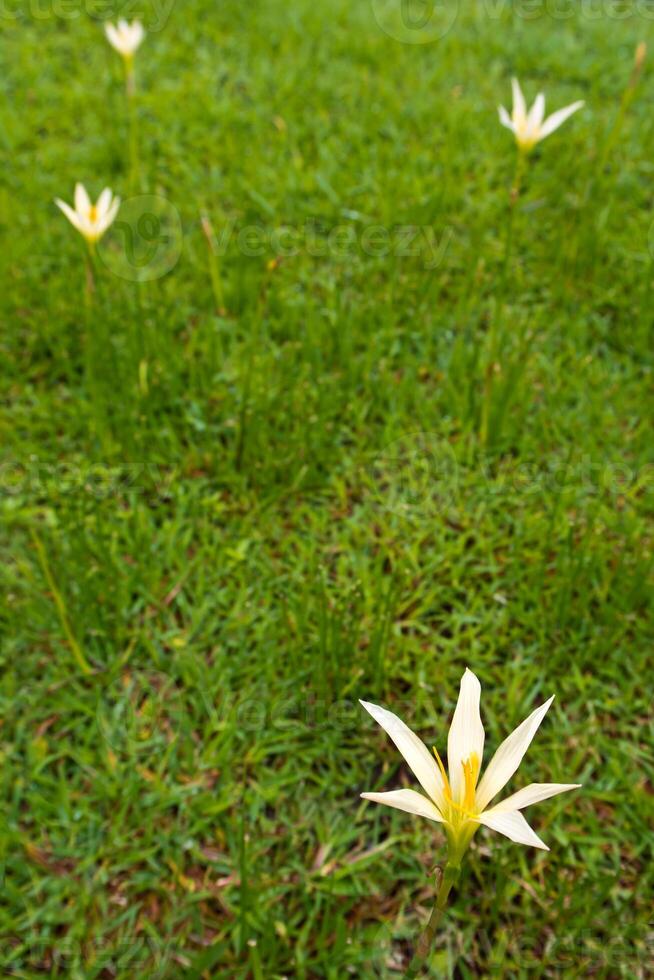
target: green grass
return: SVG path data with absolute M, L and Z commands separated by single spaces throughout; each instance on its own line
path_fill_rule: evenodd
M 402 45 L 381 31 L 367 1 L 238 3 L 184 0 L 146 41 L 137 58 L 140 171 L 130 179 L 128 124 L 119 61 L 90 15 L 3 18 L 0 213 L 5 245 L 1 276 L 2 591 L 0 968 L 11 977 L 399 977 L 434 895 L 431 871 L 445 853 L 437 826 L 358 800 L 360 791 L 414 784 L 391 743 L 357 704 L 359 696 L 387 705 L 442 751 L 464 666 L 480 676 L 489 749 L 551 692 L 558 696 L 514 783 L 579 780 L 585 788 L 528 812 L 552 852 L 529 851 L 484 830 L 477 835 L 435 952 L 432 976 L 645 977 L 651 969 L 654 787 L 652 752 L 652 253 L 654 128 L 649 67 L 604 162 L 638 40 L 654 41 L 654 21 L 637 5 L 626 18 L 525 16 L 512 7 L 465 6 L 449 34 L 431 45 Z M 108 183 L 121 197 L 156 193 L 181 220 L 183 241 L 177 264 L 162 278 L 138 285 L 101 268 L 93 305 L 84 305 L 83 243 L 51 201 L 70 198 L 77 179 L 95 195 Z M 531 100 L 542 87 L 552 110 L 581 97 L 588 104 L 534 153 L 515 215 L 514 244 L 501 285 L 515 146 L 496 118 L 515 72 Z M 235 228 L 216 264 L 224 295 L 214 293 L 200 214 L 208 214 L 216 237 Z M 272 233 L 284 225 L 296 230 L 299 254 L 279 256 Z M 250 256 L 238 234 L 249 225 L 263 228 L 263 254 Z M 419 228 L 419 255 L 394 254 L 404 226 Z M 349 227 L 356 245 L 340 252 L 331 230 Z M 391 246 L 375 248 L 374 225 L 385 229 Z M 497 335 L 496 368 L 489 368 L 490 331 Z M 105 242 L 114 257 L 122 239 L 115 228 Z M 153 25 L 154 3 L 138 11 Z

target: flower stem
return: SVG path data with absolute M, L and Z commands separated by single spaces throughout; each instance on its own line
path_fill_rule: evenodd
M 419 938 L 414 955 L 405 974 L 405 980 L 416 977 L 420 968 L 427 965 L 437 929 L 444 913 L 450 891 L 458 879 L 460 872 L 460 865 L 447 862 L 444 872 L 440 872 L 440 881 L 436 898 L 427 926 Z
M 135 78 L 133 57 L 126 57 L 125 62 L 126 88 L 126 92 L 129 99 L 133 98 L 135 94 Z
M 138 190 L 139 170 L 139 154 L 136 107 L 136 88 L 133 58 L 124 58 L 126 92 L 128 108 L 129 140 L 130 178 L 130 188 L 133 193 Z
M 520 196 L 526 164 L 526 152 L 519 148 L 517 156 L 516 166 L 512 185 L 509 196 L 509 212 L 507 222 L 507 230 L 502 268 L 500 300 L 503 303 L 506 292 L 507 275 L 512 252 L 514 236 L 514 218 L 517 204 Z
M 85 257 L 85 285 L 84 294 L 85 322 L 86 330 L 84 338 L 84 371 L 86 388 L 95 402 L 92 343 L 94 322 L 96 285 L 94 243 L 88 241 Z
M 486 366 L 484 384 L 484 395 L 480 428 L 480 443 L 485 447 L 488 441 L 493 382 L 496 360 L 501 348 L 501 329 L 506 299 L 508 275 L 514 240 L 514 221 L 517 204 L 520 196 L 526 164 L 526 152 L 519 148 L 516 160 L 514 176 L 509 196 L 509 205 L 506 223 L 506 233 L 500 280 L 495 309 L 495 315 L 491 317 L 488 342 L 488 358 Z
M 96 287 L 95 282 L 95 244 L 88 241 L 85 259 L 85 290 L 84 295 L 85 305 L 89 310 L 92 306 Z

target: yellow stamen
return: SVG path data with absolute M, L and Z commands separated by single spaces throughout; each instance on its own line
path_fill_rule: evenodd
M 440 770 L 444 785 L 444 794 L 446 799 L 450 802 L 452 802 L 452 795 L 448 777 L 442 761 L 436 748 L 434 746 L 433 751 Z
M 95 205 L 91 205 L 89 212 L 89 219 L 91 223 L 96 223 L 97 219 L 97 208 Z
M 472 753 L 468 759 L 462 762 L 464 773 L 464 798 L 462 804 L 456 802 L 453 798 L 450 783 L 443 763 L 437 750 L 432 748 L 443 780 L 445 800 L 453 809 L 467 818 L 474 817 L 475 813 L 475 797 L 476 785 L 480 769 L 480 760 L 476 753 Z
M 475 805 L 476 786 L 480 768 L 480 760 L 477 754 L 473 752 L 468 759 L 462 762 L 464 774 L 464 796 L 463 805 L 465 810 L 473 813 Z
M 437 750 L 433 747 L 433 751 L 443 779 L 444 785 L 444 795 L 447 802 L 453 808 L 461 813 L 465 814 L 466 812 L 464 808 L 454 801 L 447 773 Z

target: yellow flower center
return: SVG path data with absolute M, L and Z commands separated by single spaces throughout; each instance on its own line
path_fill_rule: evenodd
M 532 149 L 540 140 L 540 128 L 536 130 L 529 126 L 526 119 L 516 123 L 516 138 L 518 143 L 523 150 L 528 151 Z
M 91 205 L 89 212 L 89 221 L 94 224 L 97 222 L 98 214 L 96 205 Z
M 462 761 L 464 779 L 463 796 L 461 801 L 455 801 L 453 797 L 450 783 L 442 761 L 435 747 L 433 750 L 443 779 L 444 787 L 444 796 L 450 808 L 450 824 L 458 824 L 470 819 L 475 819 L 477 815 L 475 803 L 477 782 L 480 770 L 481 759 L 474 751 L 466 760 Z

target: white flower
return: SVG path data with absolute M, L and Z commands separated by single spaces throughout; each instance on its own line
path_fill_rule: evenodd
M 93 244 L 99 240 L 113 222 L 120 206 L 120 198 L 114 197 L 110 188 L 105 188 L 100 195 L 96 204 L 92 204 L 84 187 L 81 183 L 77 183 L 75 188 L 74 203 L 74 209 L 60 199 L 54 201 L 78 231 L 82 234 L 89 244 Z
M 490 803 L 515 773 L 554 697 L 552 697 L 537 709 L 500 745 L 479 782 L 484 746 L 484 730 L 480 716 L 480 682 L 467 668 L 461 682 L 459 697 L 448 736 L 448 775 L 435 748 L 433 756 L 419 738 L 394 714 L 379 706 L 361 701 L 363 706 L 389 735 L 403 756 L 427 795 L 408 789 L 379 793 L 362 793 L 364 799 L 384 804 L 442 823 L 449 839 L 451 850 L 460 857 L 481 823 L 515 842 L 548 850 L 526 821 L 521 812 L 524 807 L 575 788 L 581 784 L 533 783 L 490 807 Z
M 143 41 L 145 36 L 145 31 L 140 21 L 134 20 L 131 25 L 125 19 L 119 19 L 116 26 L 108 22 L 105 26 L 106 37 L 114 48 L 126 59 L 131 59 Z
M 524 97 L 518 82 L 514 77 L 512 81 L 513 97 L 513 109 L 511 117 L 503 106 L 499 106 L 499 117 L 502 124 L 513 132 L 520 148 L 525 151 L 529 151 L 539 142 L 548 136 L 561 126 L 563 122 L 584 105 L 584 101 L 578 101 L 554 113 L 545 120 L 545 96 L 539 92 L 531 109 L 527 111 Z

